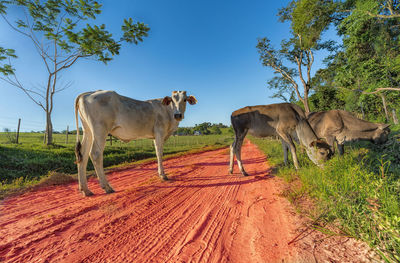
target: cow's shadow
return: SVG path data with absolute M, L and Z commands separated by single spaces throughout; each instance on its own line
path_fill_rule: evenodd
M 205 162 L 193 163 L 192 165 L 197 166 L 224 166 L 228 167 L 229 165 L 229 161 L 223 161 L 221 162 Z M 265 158 L 261 157 L 259 157 L 257 158 L 246 159 L 242 160 L 243 165 L 244 164 L 256 164 L 265 162 Z M 191 165 L 189 165 L 166 165 L 165 168 L 184 168 Z M 236 157 L 235 159 L 235 166 L 236 164 Z
M 167 182 L 167 184 L 159 185 L 156 187 L 161 188 L 207 188 L 212 187 L 235 186 L 239 186 L 254 183 L 261 181 L 267 180 L 272 178 L 275 176 L 268 174 L 264 171 L 259 173 L 250 175 L 244 178 L 242 175 L 225 175 L 225 177 L 237 176 L 240 180 L 234 181 L 218 182 L 214 182 L 217 180 L 221 180 L 221 177 L 218 178 L 210 176 L 210 178 L 206 177 L 180 178 L 172 177 Z M 194 183 L 190 183 L 198 181 L 206 182 L 204 184 Z M 178 184 L 174 185 L 174 182 L 180 182 L 185 184 Z

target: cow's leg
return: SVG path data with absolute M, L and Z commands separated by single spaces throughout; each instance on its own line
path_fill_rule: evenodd
M 242 132 L 243 133 L 237 134 L 236 135 L 236 139 L 235 137 L 236 144 L 234 148 L 234 153 L 235 153 L 239 169 L 241 172 L 243 176 L 248 176 L 247 172 L 246 172 L 242 163 L 241 154 L 241 150 L 243 142 L 248 130 L 247 129 Z
M 160 178 L 164 180 L 168 180 L 168 178 L 165 174 L 162 161 L 163 155 L 163 148 L 164 140 L 162 135 L 161 134 L 161 133 L 156 132 L 154 142 L 156 153 L 158 165 L 158 173 Z
M 296 148 L 292 139 L 291 136 L 285 133 L 277 131 L 278 133 L 281 137 L 284 142 L 289 146 L 291 153 L 294 165 L 296 169 L 299 169 L 299 165 L 296 153 Z
M 288 165 L 288 153 L 289 147 L 287 143 L 282 139 L 281 140 L 282 146 L 284 157 L 284 164 L 287 165 Z
M 84 132 L 80 151 L 82 156 L 81 160 L 77 165 L 78 171 L 79 191 L 81 191 L 82 192 L 84 196 L 90 196 L 94 194 L 88 189 L 86 171 L 92 140 L 92 135 L 90 130 L 85 128 L 85 132 Z
M 332 152 L 332 156 L 335 152 L 335 137 L 331 136 L 327 136 L 329 137 L 326 137 L 327 143 L 329 145 Z
M 229 173 L 231 174 L 233 173 L 234 163 L 234 158 L 235 152 L 234 148 L 236 147 L 236 139 L 235 137 L 234 141 L 230 147 L 230 156 Z
M 342 156 L 344 153 L 344 143 L 338 143 L 340 142 L 337 143 L 339 155 Z
M 108 133 L 105 131 L 100 131 L 104 128 L 101 127 L 95 128 L 94 129 L 95 132 L 97 130 L 94 135 L 92 147 L 90 153 L 90 157 L 94 166 L 96 174 L 100 183 L 100 186 L 104 189 L 106 193 L 113 193 L 114 191 L 107 181 L 103 166 L 103 155 L 106 139 Z

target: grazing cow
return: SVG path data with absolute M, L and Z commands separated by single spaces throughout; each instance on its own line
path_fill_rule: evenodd
M 231 116 L 231 121 L 235 134 L 235 138 L 230 150 L 230 165 L 229 172 L 232 173 L 234 164 L 234 155 L 236 155 L 238 165 L 241 172 L 244 176 L 248 175 L 245 171 L 241 159 L 241 150 L 242 144 L 247 132 L 256 137 L 279 136 L 281 140 L 284 153 L 285 164 L 287 164 L 287 151 L 290 148 L 294 164 L 297 170 L 299 166 L 296 154 L 296 150 L 293 139 L 297 140 L 304 146 L 309 157 L 315 164 L 319 165 L 330 158 L 331 154 L 329 147 L 325 142 L 318 139 L 308 123 L 304 112 L 299 106 L 288 103 L 281 103 L 268 105 L 250 106 L 242 108 L 233 112 Z
M 349 112 L 342 110 L 331 110 L 324 112 L 316 112 L 310 113 L 307 117 L 310 124 L 318 137 L 326 139 L 327 142 L 330 146 L 333 154 L 335 150 L 334 143 L 336 141 L 340 155 L 344 154 L 344 144 L 345 142 L 361 140 L 368 140 L 378 144 L 386 142 L 390 131 L 388 124 L 373 123 L 356 118 Z
M 163 145 L 166 140 L 177 128 L 179 123 L 184 117 L 187 102 L 192 105 L 196 104 L 198 100 L 193 96 L 187 96 L 185 91 L 174 91 L 171 97 L 167 96 L 162 99 L 156 99 L 145 101 L 136 100 L 120 95 L 113 91 L 97 91 L 83 93 L 78 96 L 75 101 L 75 110 L 77 130 L 77 142 L 75 152 L 77 161 L 79 184 L 79 189 L 86 197 L 93 194 L 87 187 L 86 169 L 89 155 L 90 156 L 101 186 L 108 193 L 115 192 L 109 184 L 104 173 L 103 164 L 103 153 L 107 135 L 110 134 L 125 142 L 128 142 L 135 139 L 146 138 L 154 140 L 158 164 L 158 174 L 163 180 L 168 180 L 162 165 Z M 78 111 L 82 122 L 83 130 L 82 144 L 79 139 L 78 116 Z

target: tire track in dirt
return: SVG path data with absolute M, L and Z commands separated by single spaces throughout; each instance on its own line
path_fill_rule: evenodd
M 4 200 L 0 205 L 0 262 L 11 262 L 244 262 L 296 262 L 298 255 L 297 247 L 286 245 L 294 236 L 295 225 L 287 200 L 280 196 L 280 182 L 271 175 L 265 157 L 254 144 L 247 142 L 242 148 L 245 166 L 251 176 L 243 177 L 238 172 L 233 175 L 228 175 L 229 149 L 223 149 L 169 159 L 164 162 L 165 169 L 171 180 L 164 183 L 157 178 L 157 163 L 150 163 L 109 173 L 108 177 L 111 184 L 117 192 L 107 196 L 99 186 L 95 178 L 89 178 L 89 186 L 96 195 L 84 199 L 78 192 L 76 183 L 54 187 L 49 187 Z

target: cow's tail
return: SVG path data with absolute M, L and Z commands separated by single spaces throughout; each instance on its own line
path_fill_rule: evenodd
M 78 117 L 79 105 L 79 101 L 81 97 L 81 95 L 80 95 L 76 98 L 75 103 L 75 116 L 77 132 L 76 133 L 76 144 L 75 146 L 76 164 L 80 163 L 82 159 L 81 148 L 82 146 L 80 140 L 79 122 Z

